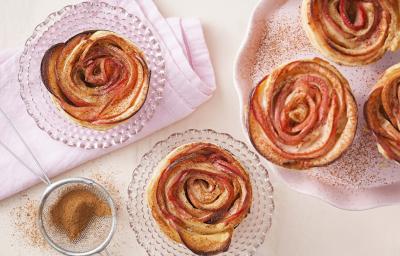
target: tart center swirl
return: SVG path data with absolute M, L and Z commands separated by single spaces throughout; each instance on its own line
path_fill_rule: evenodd
M 165 233 L 178 242 L 184 243 L 188 248 L 197 253 L 208 254 L 228 250 L 234 228 L 239 224 L 249 211 L 252 199 L 252 189 L 248 174 L 244 170 L 231 154 L 213 144 L 197 143 L 178 149 L 179 153 L 168 158 L 168 164 L 163 167 L 156 181 L 151 184 L 149 191 L 149 202 L 153 215 Z
M 329 106 L 334 105 L 334 98 L 329 96 L 334 92 L 330 92 L 327 83 L 321 78 L 315 75 L 300 75 L 283 87 L 279 91 L 274 97 L 271 103 L 271 108 L 273 115 L 273 124 L 277 135 L 276 139 L 283 143 L 294 145 L 298 144 L 304 140 L 314 128 L 318 128 L 326 119 Z
M 372 24 L 371 29 L 375 29 L 379 21 L 381 14 L 382 9 L 377 1 L 347 0 L 340 0 L 338 4 L 339 13 L 342 21 L 347 28 L 355 31 L 359 31 L 367 28 L 368 24 Z M 326 15 L 329 17 L 329 11 L 328 2 L 329 1 L 325 0 L 325 6 L 324 10 Z M 370 11 L 373 15 L 366 15 Z

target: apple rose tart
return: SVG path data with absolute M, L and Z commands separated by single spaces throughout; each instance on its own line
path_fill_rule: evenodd
M 82 126 L 99 130 L 106 130 L 128 119 L 138 112 L 145 101 L 149 87 L 150 72 L 142 52 L 130 41 L 110 31 L 89 31 L 78 34 L 66 42 L 57 44 L 50 48 L 44 55 L 41 66 L 42 79 L 46 87 L 53 97 L 54 102 L 71 118 Z
M 398 0 L 303 0 L 302 11 L 303 24 L 309 38 L 314 46 L 318 49 L 325 55 L 338 63 L 351 66 L 368 64 L 376 61 L 382 57 L 387 50 L 396 51 L 400 45 L 400 5 Z
M 182 243 L 195 253 L 203 255 L 209 255 L 228 250 L 234 229 L 248 215 L 252 201 L 252 188 L 249 175 L 238 161 L 227 151 L 213 144 L 205 143 L 193 143 L 181 146 L 170 153 L 157 167 L 158 174 L 154 178 L 148 189 L 148 202 L 154 218 L 164 233 L 170 238 L 177 242 Z
M 265 158 L 278 165 L 293 169 L 305 169 L 320 166 L 324 166 L 339 158 L 346 149 L 351 145 L 355 135 L 357 126 L 357 106 L 348 83 L 338 70 L 328 63 L 318 58 L 314 59 L 295 61 L 279 67 L 261 81 L 259 85 L 255 88 L 251 97 L 248 122 L 249 135 L 255 147 Z
M 400 64 L 397 64 L 386 71 L 373 89 L 367 101 L 364 106 L 364 113 L 368 126 L 373 132 L 377 139 L 378 149 L 386 158 L 400 162 Z

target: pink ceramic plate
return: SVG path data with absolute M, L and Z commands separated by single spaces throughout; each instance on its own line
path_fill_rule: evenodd
M 349 81 L 358 103 L 359 111 L 359 126 L 355 140 L 349 151 L 340 159 L 330 166 L 303 172 L 288 170 L 269 163 L 270 167 L 279 176 L 294 190 L 320 198 L 337 207 L 349 210 L 362 210 L 396 203 L 400 202 L 400 170 L 399 165 L 385 159 L 378 153 L 375 141 L 371 133 L 367 130 L 363 116 L 363 106 L 372 87 L 384 70 L 397 63 L 400 58 L 400 53 L 387 55 L 377 63 L 363 67 L 346 67 L 336 65 Z M 250 94 L 255 85 L 276 66 L 289 61 L 309 57 L 323 57 L 310 44 L 301 25 L 300 10 L 301 0 L 261 0 L 254 11 L 249 27 L 247 36 L 237 58 L 235 72 L 236 88 L 240 97 L 243 128 L 247 135 L 246 120 Z

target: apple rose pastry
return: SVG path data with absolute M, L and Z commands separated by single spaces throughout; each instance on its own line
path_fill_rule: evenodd
M 400 64 L 397 64 L 386 71 L 380 79 L 372 91 L 367 101 L 364 106 L 364 113 L 368 126 L 376 136 L 378 145 L 378 149 L 386 158 L 394 160 L 400 163 Z
M 315 59 L 295 61 L 277 68 L 255 88 L 251 97 L 248 125 L 250 137 L 257 150 L 266 158 L 274 163 L 287 168 L 296 169 L 305 169 L 329 164 L 341 156 L 344 151 L 351 145 L 354 138 L 357 126 L 357 106 L 348 83 L 338 70 L 323 60 L 316 58 Z
M 209 255 L 228 250 L 234 229 L 248 214 L 252 203 L 252 188 L 249 175 L 238 161 L 227 151 L 213 144 L 203 143 L 193 143 L 181 146 L 170 153 L 157 167 L 158 173 L 148 188 L 148 202 L 154 218 L 164 233 L 170 238 L 177 242 L 182 243 L 195 253 L 203 255 Z
M 400 36 L 400 6 L 398 0 L 303 0 L 302 11 L 303 24 L 309 38 L 314 46 L 318 49 L 325 55 L 338 63 L 351 66 L 368 64 L 376 61 L 382 57 L 388 50 L 394 51 L 399 48 Z
M 64 43 L 56 44 L 45 53 L 41 66 L 42 79 L 46 87 L 53 97 L 54 101 L 68 116 L 81 125 L 90 128 L 101 130 L 109 129 L 133 116 L 144 104 L 149 87 L 150 72 L 142 52 L 130 41 L 110 31 L 89 31 L 78 34 Z

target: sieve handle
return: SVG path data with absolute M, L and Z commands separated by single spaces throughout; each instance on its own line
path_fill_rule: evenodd
M 0 112 L 4 117 L 7 122 L 12 128 L 17 135 L 20 140 L 28 151 L 31 156 L 34 160 L 42 175 L 39 174 L 35 171 L 24 161 L 14 152 L 3 142 L 0 139 L 0 145 L 7 151 L 19 162 L 28 170 L 33 174 L 40 179 L 45 183 L 49 185 L 51 184 L 51 182 L 42 166 L 41 166 L 39 162 L 26 142 L 13 123 L 4 111 L 0 108 Z

